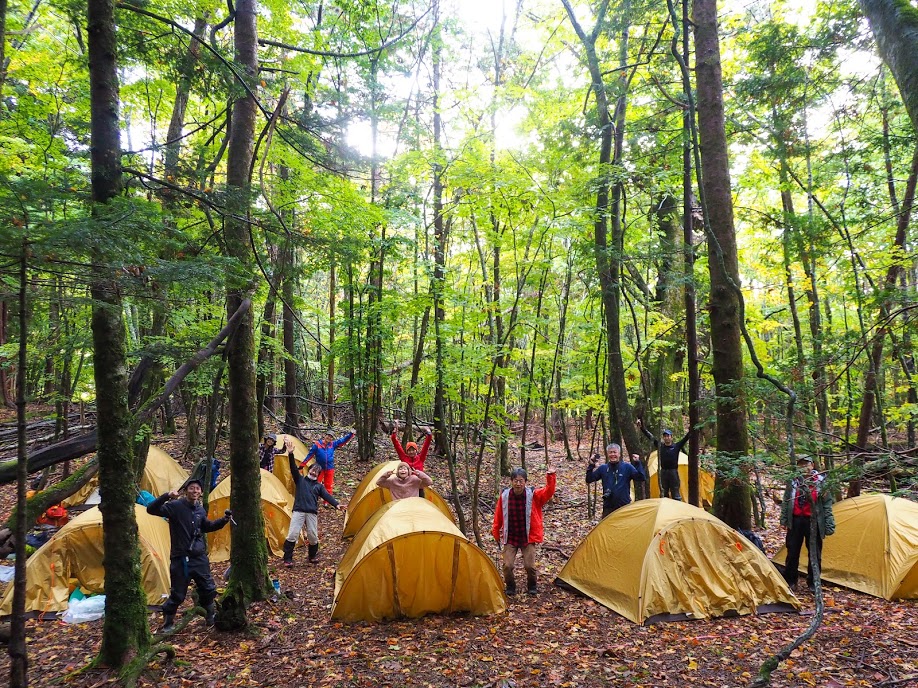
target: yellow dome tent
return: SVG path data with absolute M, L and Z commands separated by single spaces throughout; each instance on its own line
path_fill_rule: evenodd
M 290 472 L 287 454 L 280 454 L 275 457 L 273 473 L 282 483 L 289 493 L 295 494 L 295 486 Z M 309 449 L 301 440 L 292 435 L 278 434 L 277 439 L 277 446 L 284 446 L 285 440 L 289 440 L 294 450 L 294 456 L 298 464 L 302 462 L 308 453 Z
M 832 507 L 836 525 L 836 532 L 823 541 L 821 568 L 823 580 L 889 600 L 900 599 L 918 599 L 918 503 L 884 494 L 869 494 L 840 501 Z M 800 557 L 800 570 L 806 571 L 808 559 L 807 549 L 804 543 Z M 784 565 L 786 558 L 786 548 L 782 548 L 774 558 L 774 562 Z
M 265 526 L 265 536 L 272 554 L 279 557 L 283 555 L 283 543 L 289 530 L 292 513 L 293 498 L 280 481 L 272 474 L 261 468 L 261 500 Z M 232 524 L 223 528 L 208 535 L 209 558 L 213 562 L 229 561 Z M 222 517 L 224 510 L 230 508 L 231 475 L 218 484 L 210 494 L 208 508 L 208 518 L 212 520 Z
M 765 555 L 737 532 L 702 509 L 670 499 L 647 499 L 623 507 L 601 521 L 579 545 L 554 582 L 560 586 L 573 588 L 636 623 L 713 617 L 771 611 L 791 611 L 801 607 L 783 579 Z
M 703 468 L 699 468 L 699 495 L 702 505 L 708 507 L 713 504 L 715 478 L 713 474 Z M 660 498 L 660 492 L 658 458 L 658 454 L 655 450 L 647 458 L 645 468 L 648 478 L 651 498 Z M 683 502 L 688 503 L 688 456 L 680 451 L 678 467 L 680 479 L 680 492 Z M 634 499 L 634 491 L 632 482 L 632 499 Z
M 336 571 L 332 618 L 350 622 L 363 620 L 374 621 L 404 617 L 414 618 L 433 613 L 467 612 L 477 616 L 505 612 L 507 604 L 500 575 L 488 556 L 465 537 L 458 528 L 429 501 L 419 498 L 407 498 L 385 504 L 373 514 L 351 543 Z
M 67 610 L 69 594 L 78 586 L 86 593 L 97 594 L 104 592 L 102 516 L 97 506 L 78 515 L 64 526 L 29 558 L 26 567 L 26 612 L 51 613 Z M 164 519 L 148 514 L 145 507 L 134 505 L 140 544 L 142 585 L 147 597 L 147 604 L 161 604 L 168 595 L 170 587 L 170 536 L 168 523 Z M 0 602 L 0 615 L 11 614 L 14 583 L 10 582 Z
M 355 490 L 349 502 L 345 517 L 342 534 L 343 538 L 353 537 L 364 525 L 375 512 L 385 504 L 392 501 L 391 495 L 388 489 L 376 487 L 376 482 L 380 475 L 390 470 L 396 470 L 400 461 L 389 461 L 374 466 L 364 477 Z M 453 515 L 444 499 L 432 488 L 424 488 L 425 499 L 432 503 L 449 521 L 453 523 Z
M 177 463 L 170 455 L 160 448 L 150 445 L 144 471 L 139 489 L 145 490 L 157 497 L 166 492 L 179 488 L 188 479 L 188 472 Z M 61 502 L 65 507 L 69 507 L 83 504 L 98 487 L 98 476 L 96 475 L 77 492 Z

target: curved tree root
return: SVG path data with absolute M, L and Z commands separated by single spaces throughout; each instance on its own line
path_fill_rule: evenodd
M 121 669 L 119 673 L 119 678 L 125 688 L 135 688 L 140 677 L 151 661 L 159 654 L 165 654 L 168 659 L 174 659 L 176 653 L 174 648 L 171 644 L 165 643 L 158 643 L 153 645 L 141 654 L 137 655 L 131 662 Z
M 163 654 L 170 660 L 175 658 L 176 653 L 173 645 L 163 642 L 159 642 L 151 646 L 137 656 L 120 670 L 119 678 L 125 688 L 134 688 L 141 675 L 157 655 Z M 198 605 L 184 612 L 181 618 L 171 631 L 165 633 L 159 632 L 154 635 L 158 638 L 169 638 L 185 628 L 197 616 L 205 616 L 205 610 Z
M 766 688 L 770 685 L 771 675 L 779 666 L 781 662 L 789 658 L 792 652 L 814 636 L 822 622 L 824 611 L 824 600 L 822 591 L 821 570 L 820 563 L 810 551 L 809 559 L 813 572 L 815 591 L 815 612 L 808 628 L 788 645 L 775 654 L 764 661 L 755 680 L 747 688 Z M 817 537 L 816 517 L 811 519 L 811 537 L 814 542 Z

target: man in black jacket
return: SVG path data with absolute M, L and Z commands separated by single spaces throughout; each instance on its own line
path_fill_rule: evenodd
M 658 455 L 658 477 L 661 497 L 669 497 L 678 501 L 682 500 L 680 489 L 681 482 L 678 470 L 679 456 L 689 438 L 688 432 L 679 442 L 673 442 L 673 433 L 667 429 L 662 430 L 662 442 L 658 441 L 643 425 L 639 418 L 636 425 L 647 438 L 651 440 Z
M 216 594 L 216 587 L 210 571 L 210 565 L 206 552 L 203 534 L 221 529 L 229 522 L 232 512 L 225 509 L 224 517 L 213 521 L 208 520 L 200 500 L 203 490 L 202 482 L 193 477 L 185 485 L 183 498 L 177 490 L 165 493 L 148 505 L 147 510 L 151 515 L 168 518 L 171 538 L 170 572 L 171 582 L 170 596 L 162 607 L 164 622 L 162 632 L 173 631 L 176 610 L 185 599 L 190 581 L 194 579 L 198 592 L 200 605 L 205 609 L 207 626 L 213 626 L 215 618 L 214 601 Z
M 284 546 L 284 564 L 289 567 L 293 565 L 293 552 L 300 533 L 305 523 L 308 545 L 308 559 L 310 563 L 315 562 L 318 557 L 319 542 L 318 537 L 318 501 L 320 497 L 329 504 L 340 510 L 347 508 L 338 502 L 317 479 L 322 469 L 313 457 L 305 465 L 307 472 L 306 477 L 301 474 L 293 453 L 289 453 L 288 457 L 290 469 L 295 485 L 295 494 L 292 518 Z

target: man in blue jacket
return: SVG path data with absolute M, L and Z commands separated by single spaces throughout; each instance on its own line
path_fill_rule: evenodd
M 336 440 L 330 431 L 326 431 L 321 440 L 313 444 L 301 465 L 303 466 L 313 457 L 321 470 L 318 479 L 330 494 L 333 490 L 334 478 L 334 451 L 348 442 L 353 438 L 355 432 L 351 431 Z
M 631 481 L 642 482 L 646 480 L 646 474 L 638 455 L 632 455 L 631 461 L 621 461 L 621 446 L 616 443 L 611 443 L 606 447 L 607 463 L 596 467 L 600 457 L 597 453 L 592 457 L 586 471 L 586 484 L 601 481 L 603 488 L 603 504 L 602 519 L 617 509 L 631 503 Z
M 169 597 L 162 607 L 164 622 L 162 631 L 167 633 L 173 630 L 176 610 L 185 599 L 190 581 L 194 579 L 198 592 L 200 605 L 205 609 L 207 626 L 213 626 L 215 618 L 214 601 L 216 594 L 216 586 L 211 574 L 203 534 L 221 529 L 230 521 L 232 513 L 229 509 L 225 510 L 224 517 L 213 521 L 208 520 L 200 500 L 203 490 L 201 481 L 192 477 L 185 485 L 183 497 L 176 491 L 165 493 L 149 504 L 146 510 L 152 515 L 168 518 L 171 540 L 170 569 L 171 588 Z

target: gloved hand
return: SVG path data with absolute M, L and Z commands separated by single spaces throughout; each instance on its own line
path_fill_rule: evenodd
M 229 518 L 233 517 L 232 516 L 232 510 L 228 509 L 227 508 L 224 512 L 224 517 Z

